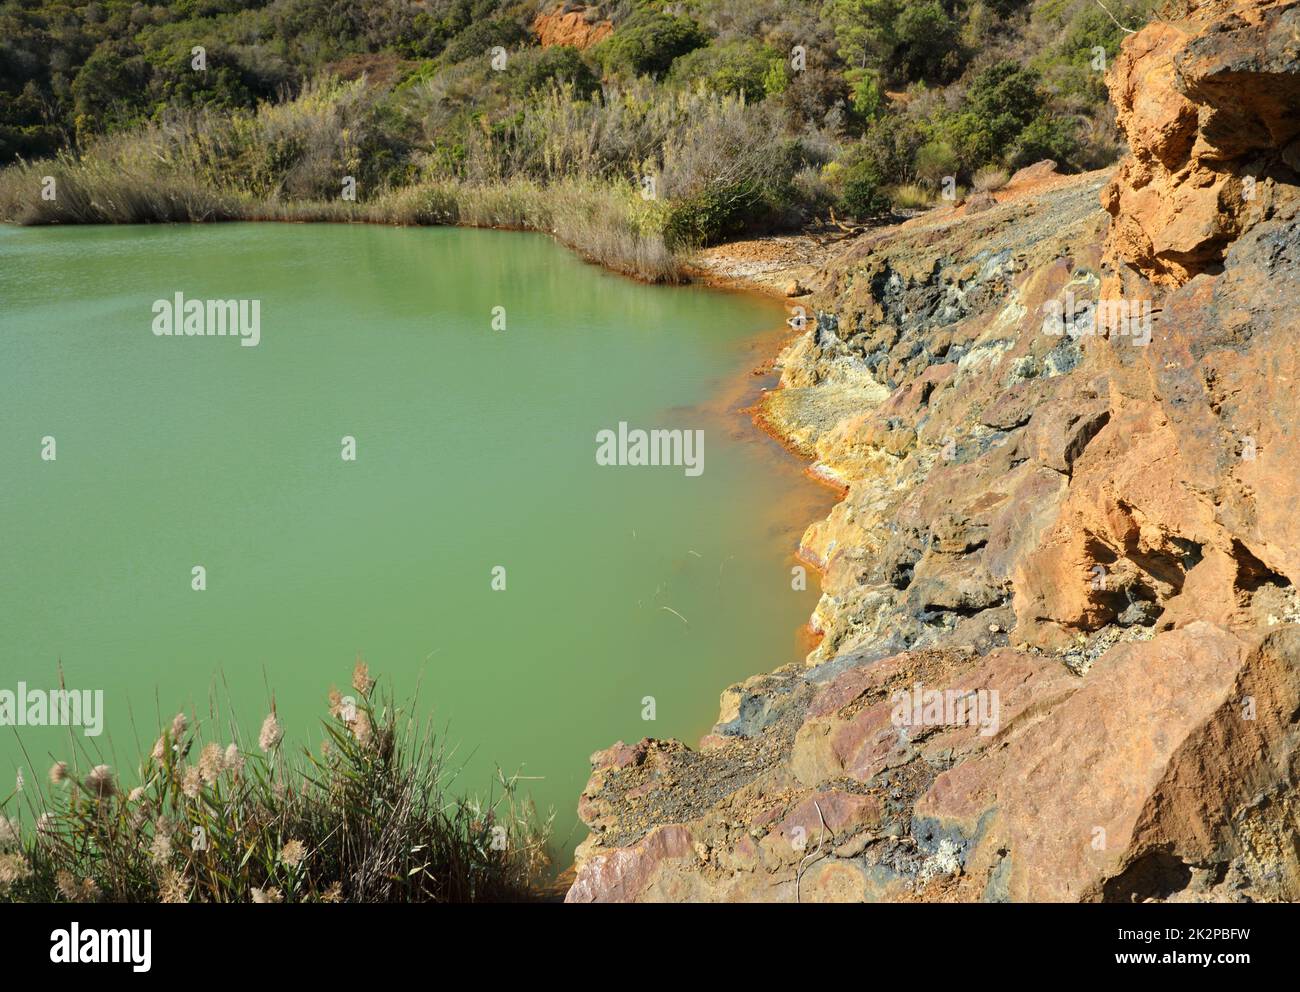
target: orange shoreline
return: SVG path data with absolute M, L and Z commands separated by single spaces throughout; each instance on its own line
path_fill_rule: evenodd
M 761 398 L 768 392 L 782 387 L 778 381 L 774 386 L 754 385 L 754 380 L 776 375 L 775 365 L 780 353 L 803 334 L 784 325 L 754 337 L 752 346 L 766 354 L 760 364 L 752 368 L 743 381 L 736 381 L 734 389 L 725 392 L 720 402 L 726 409 L 744 415 L 755 430 L 802 464 L 801 474 L 819 487 L 834 494 L 834 500 L 827 512 L 847 496 L 849 487 L 837 483 L 814 471 L 812 458 L 806 449 L 797 444 L 765 415 Z M 720 291 L 753 295 L 766 301 L 779 303 L 788 313 L 788 298 L 773 286 L 745 279 L 731 278 L 693 268 L 688 270 L 693 284 Z M 796 647 L 805 656 L 817 647 L 825 632 L 815 629 L 811 615 L 796 631 Z M 825 575 L 824 564 L 807 553 L 801 539 L 792 551 L 792 557 L 815 573 L 819 582 Z M 803 520 L 802 513 L 796 523 Z

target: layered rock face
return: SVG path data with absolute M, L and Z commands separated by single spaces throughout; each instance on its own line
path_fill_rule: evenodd
M 847 492 L 828 519 L 808 528 L 801 552 L 823 570 L 823 594 L 812 622 L 822 639 L 804 663 L 757 676 L 724 692 L 719 723 L 696 751 L 674 740 L 619 744 L 597 755 L 579 810 L 593 834 L 581 847 L 570 900 L 1300 900 L 1300 527 L 1295 510 L 1300 479 L 1300 184 L 1296 164 L 1300 34 L 1294 2 L 1202 4 L 1179 21 L 1151 25 L 1127 41 L 1109 82 L 1133 153 L 1114 173 L 1053 178 L 1046 166 L 1016 177 L 995 203 L 932 213 L 859 240 L 824 272 L 807 307 L 816 322 L 783 356 L 782 388 L 767 395 L 764 416 Z
M 1187 19 L 1150 26 L 1125 44 L 1110 81 L 1112 97 L 1132 152 L 1105 193 L 1104 204 L 1116 221 L 1112 244 L 1118 258 L 1128 260 L 1153 281 L 1179 286 L 1197 273 L 1221 271 L 1224 252 L 1243 230 L 1273 212 L 1271 196 L 1277 182 L 1288 183 L 1300 165 L 1300 5 L 1293 0 L 1213 1 L 1194 5 Z

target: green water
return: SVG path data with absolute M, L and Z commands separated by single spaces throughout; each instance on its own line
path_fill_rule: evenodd
M 736 413 L 745 373 L 764 357 L 755 337 L 781 324 L 781 309 L 757 299 L 702 290 L 643 286 L 585 265 L 544 237 L 481 231 L 344 226 L 218 225 L 203 227 L 0 229 L 0 688 L 52 687 L 60 661 L 68 687 L 105 690 L 105 733 L 82 743 L 130 776 L 139 754 L 176 710 L 234 712 L 254 737 L 273 691 L 288 742 L 318 745 L 329 686 L 346 687 L 358 652 L 401 699 L 419 687 L 420 712 L 447 726 L 463 763 L 459 791 L 482 794 L 495 767 L 522 772 L 538 805 L 555 808 L 560 856 L 584 834 L 573 813 L 592 752 L 619 739 L 678 736 L 692 743 L 716 718 L 717 692 L 733 681 L 797 658 L 795 631 L 811 612 L 816 593 L 791 590 L 792 553 L 816 495 L 795 462 Z M 704 429 L 704 474 L 693 478 L 677 467 L 598 467 L 595 434 L 622 421 L 634 427 Z M 261 343 L 250 348 L 228 337 L 155 337 L 151 304 L 174 296 L 261 300 Z M 31 729 L 0 729 L 0 800 L 20 766 L 29 780 L 70 751 L 67 730 Z M 191 589 L 192 566 L 205 566 L 207 590 Z M 356 461 L 341 458 L 343 436 L 356 437 Z M 55 437 L 56 460 L 41 459 L 43 437 Z M 492 589 L 493 567 L 505 567 L 506 590 Z M 655 697 L 655 722 L 643 720 L 645 696 Z M 505 331 L 492 329 L 494 307 L 504 307 Z

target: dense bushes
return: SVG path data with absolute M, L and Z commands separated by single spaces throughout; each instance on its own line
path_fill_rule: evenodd
M 1038 90 L 1036 74 L 1009 60 L 994 63 L 977 73 L 971 82 L 960 112 L 941 122 L 939 130 L 955 153 L 957 164 L 966 171 L 1006 158 L 1020 135 L 1043 111 L 1043 100 Z
M 600 90 L 600 80 L 575 48 L 564 46 L 559 46 L 546 49 L 528 49 L 514 57 L 514 70 L 510 75 L 511 92 L 522 98 L 553 83 L 569 83 L 573 88 L 574 96 L 580 99 L 588 99 Z
M 846 169 L 843 178 L 842 204 L 852 217 L 870 218 L 887 210 L 890 204 L 889 198 L 885 195 L 884 179 L 875 163 L 869 159 L 864 158 Z
M 538 48 L 531 26 L 539 8 L 532 0 L 373 0 L 187 0 L 151 6 L 102 0 L 74 16 L 53 0 L 0 0 L 0 163 L 98 148 L 95 161 L 72 183 L 122 186 L 101 163 L 123 157 L 122 145 L 97 144 L 101 136 L 134 132 L 145 149 L 184 147 L 185 168 L 164 164 L 166 200 L 142 192 L 138 206 L 102 204 L 105 215 L 221 213 L 233 197 L 279 211 L 294 201 L 336 201 L 345 175 L 357 179 L 359 203 L 372 205 L 405 187 L 447 183 L 457 188 L 594 181 L 615 189 L 655 189 L 648 215 L 667 242 L 682 247 L 835 213 L 863 219 L 934 196 L 947 179 L 967 187 L 980 169 L 1008 169 L 1049 157 L 1068 170 L 1106 165 L 1119 150 L 1098 67 L 1112 57 L 1124 32 L 1089 0 L 704 0 L 684 7 L 653 0 L 608 0 L 590 9 L 589 18 L 612 17 L 613 33 L 591 49 Z M 1140 25 L 1155 0 L 1117 0 L 1107 5 L 1124 24 Z M 5 217 L 53 217 L 60 208 L 11 200 Z M 120 173 L 138 176 L 149 156 L 142 154 Z M 203 46 L 206 68 L 194 69 L 194 46 Z
M 665 226 L 665 236 L 668 244 L 687 246 L 712 244 L 744 230 L 747 220 L 763 203 L 763 192 L 753 178 L 739 178 L 734 180 L 710 184 L 676 201 L 670 209 Z
M 772 47 L 752 40 L 739 40 L 697 49 L 676 59 L 671 70 L 672 80 L 682 85 L 703 85 L 717 93 L 737 95 L 743 94 L 750 99 L 763 99 L 769 88 L 776 92 L 782 91 L 788 83 L 788 76 L 783 72 L 784 60 Z
M 898 84 L 920 79 L 946 82 L 958 75 L 964 63 L 965 53 L 959 43 L 959 23 L 954 13 L 955 5 L 937 0 L 826 0 L 825 13 L 833 26 L 839 47 L 837 52 L 852 71 L 872 70 L 888 82 Z
M 609 72 L 660 77 L 667 72 L 676 58 L 708 44 L 709 38 L 696 22 L 686 17 L 661 13 L 642 7 L 609 38 L 596 47 L 595 55 Z
M 516 19 L 508 17 L 498 17 L 474 22 L 454 37 L 442 54 L 443 61 L 454 63 L 476 58 L 487 59 L 492 49 L 498 47 L 507 49 L 520 47 L 529 37 L 523 26 Z
M 74 120 L 97 128 L 111 130 L 138 123 L 144 112 L 144 97 L 150 77 L 149 65 L 135 46 L 129 42 L 115 41 L 102 44 L 89 56 L 71 84 Z

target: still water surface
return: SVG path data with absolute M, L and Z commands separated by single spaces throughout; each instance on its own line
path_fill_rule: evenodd
M 129 787 L 139 755 L 175 711 L 236 713 L 250 747 L 273 692 L 288 743 L 317 746 L 330 685 L 346 688 L 358 653 L 401 699 L 419 689 L 420 711 L 446 726 L 463 765 L 458 790 L 483 793 L 496 766 L 523 773 L 540 808 L 554 807 L 560 857 L 583 835 L 573 812 L 592 750 L 649 735 L 694 740 L 709 727 L 725 684 L 798 657 L 795 635 L 817 595 L 790 588 L 798 531 L 827 501 L 738 411 L 747 371 L 765 357 L 783 313 L 769 302 L 730 293 L 644 286 L 590 267 L 541 236 L 467 230 L 241 224 L 186 227 L 0 229 L 0 689 L 53 686 L 60 661 L 68 686 L 105 691 L 104 735 L 84 742 L 120 770 Z M 261 342 L 253 348 L 230 338 L 162 338 L 151 333 L 154 300 L 185 297 L 260 300 Z M 595 434 L 618 425 L 704 430 L 704 470 L 597 466 Z M 21 766 L 29 780 L 68 752 L 67 730 L 34 730 L 0 729 L 0 798 Z M 206 591 L 191 589 L 194 565 L 206 568 Z M 356 438 L 356 461 L 341 458 L 343 436 Z M 56 438 L 56 461 L 40 458 L 45 436 Z M 504 567 L 505 591 L 493 590 L 493 567 Z M 495 308 L 504 307 L 505 330 L 492 329 Z M 642 719 L 652 696 L 656 721 Z

